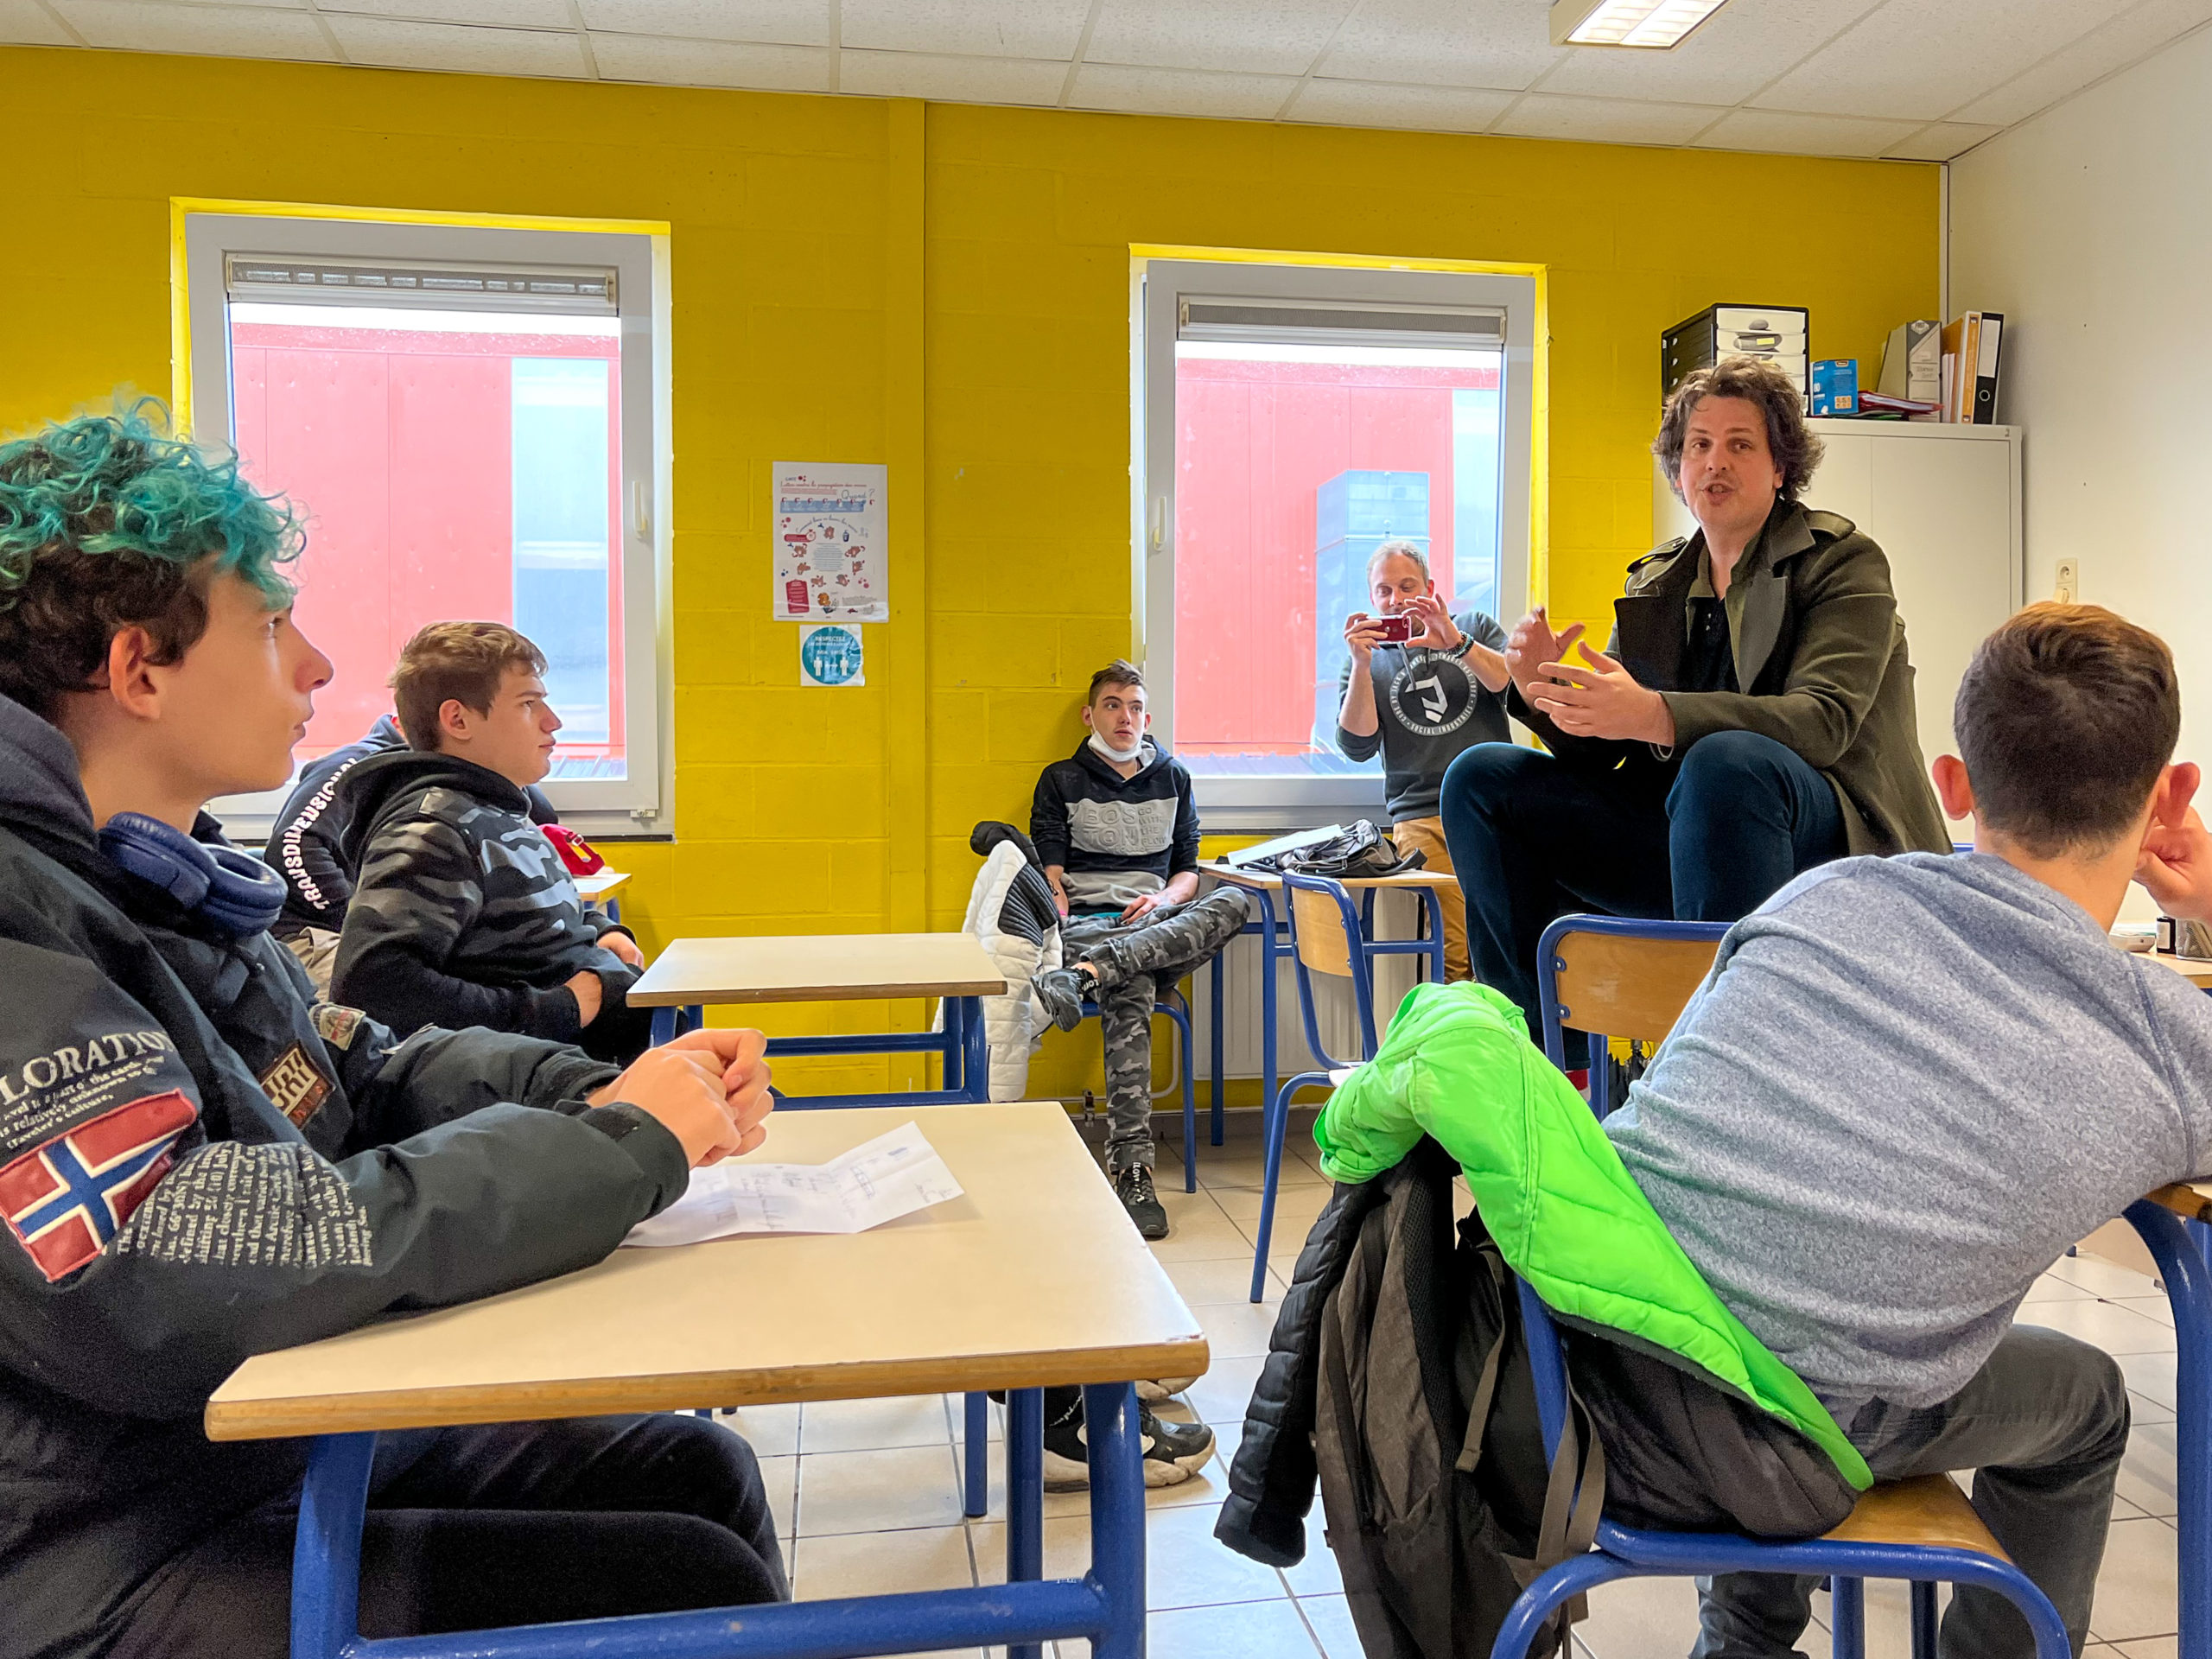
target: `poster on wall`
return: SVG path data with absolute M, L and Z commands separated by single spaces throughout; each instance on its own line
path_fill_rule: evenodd
M 888 621 L 886 467 L 880 464 L 778 463 L 772 467 L 773 616 L 778 620 L 811 622 Z
M 800 660 L 804 685 L 835 687 L 865 685 L 861 632 L 859 626 L 832 624 L 802 627 L 800 638 Z

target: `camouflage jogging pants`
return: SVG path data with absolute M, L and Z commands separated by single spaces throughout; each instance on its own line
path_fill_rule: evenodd
M 1137 1163 L 1150 1167 L 1155 1160 L 1151 1128 L 1150 1023 L 1158 995 L 1213 957 L 1248 924 L 1248 901 L 1241 891 L 1224 887 L 1195 903 L 1155 912 L 1133 924 L 1123 925 L 1111 916 L 1071 918 L 1063 927 L 1063 949 L 1068 967 L 1088 961 L 1098 976 L 1095 995 L 1101 1012 L 1108 1093 L 1107 1160 L 1109 1175 Z

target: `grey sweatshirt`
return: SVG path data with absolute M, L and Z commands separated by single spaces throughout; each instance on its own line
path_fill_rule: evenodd
M 2068 1248 L 2152 1188 L 2212 1169 L 2212 1000 L 2167 968 L 2119 950 L 2078 905 L 1988 855 L 1845 859 L 1801 876 L 1729 933 L 1711 976 L 1606 1130 L 1640 1187 L 1723 1302 L 1842 1415 L 1876 1395 L 1910 1408 L 1949 1399 L 1981 1368 L 2038 1274 Z
M 1372 651 L 1370 667 L 1378 720 L 1377 732 L 1362 736 L 1337 727 L 1336 746 L 1351 760 L 1365 761 L 1380 751 L 1383 753 L 1387 811 L 1393 823 L 1437 816 L 1443 773 L 1459 753 L 1479 742 L 1511 741 L 1504 693 L 1487 691 L 1465 667 L 1463 653 L 1384 645 Z M 1502 652 L 1507 637 L 1495 619 L 1469 611 L 1452 618 L 1461 633 L 1478 644 Z M 1354 664 L 1348 657 L 1339 671 L 1339 712 Z

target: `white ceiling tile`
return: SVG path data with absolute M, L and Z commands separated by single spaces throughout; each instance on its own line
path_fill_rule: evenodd
M 1523 137 L 1605 143 L 1676 145 L 1688 143 L 1727 111 L 1714 106 L 1573 97 L 1535 92 L 1524 95 L 1493 129 L 1497 133 Z
M 589 72 L 576 34 L 472 27 L 329 13 L 325 17 L 352 62 L 380 67 L 485 74 L 588 78 Z
M 1020 60 L 1062 60 L 1063 71 L 1079 44 L 1091 0 L 842 0 L 840 40 L 844 47 L 928 54 L 948 54 Z
M 2020 121 L 2106 75 L 2140 60 L 2212 17 L 2212 0 L 2151 0 L 2109 22 L 1985 96 L 1953 112 L 1957 120 L 2005 125 Z
M 336 58 L 311 13 L 274 8 L 157 4 L 149 0 L 55 0 L 60 15 L 92 47 L 171 53 L 334 61 Z
M 1079 69 L 1071 104 L 1085 109 L 1218 118 L 1264 119 L 1273 117 L 1299 83 L 1293 78 L 1088 65 Z
M 841 54 L 839 90 L 855 94 L 928 99 L 950 102 L 1057 105 L 1068 73 L 1065 62 L 845 49 Z
M 1102 0 L 1084 57 L 1086 62 L 1253 73 L 1306 74 L 1353 8 L 1353 0 Z
M 1920 123 L 1740 109 L 1730 112 L 1700 138 L 1703 147 L 1840 156 L 1875 157 L 1914 134 Z
M 1546 74 L 1537 88 L 1545 92 L 1732 105 L 1747 98 L 1882 2 L 1878 0 L 1732 0 L 1674 49 L 1656 50 L 1586 47 L 1568 48 L 1563 61 Z
M 1358 82 L 1317 78 L 1307 82 L 1287 113 L 1291 120 L 1342 125 L 1454 131 L 1484 130 L 1514 101 L 1514 93 L 1478 89 Z
M 75 41 L 51 12 L 35 0 L 0 0 L 0 42 L 27 45 L 75 45 Z
M 805 46 L 827 46 L 830 40 L 829 0 L 579 0 L 587 29 L 653 35 Z
M 1751 100 L 1762 108 L 1928 121 L 1944 118 L 2121 11 L 2128 0 L 1890 0 Z
M 571 29 L 572 22 L 566 0 L 320 0 L 320 9 L 327 12 L 365 12 L 399 19 L 523 29 Z
M 590 37 L 595 62 L 601 79 L 777 91 L 828 92 L 831 54 L 824 48 L 772 44 L 715 42 L 615 33 L 594 33 Z
M 1318 75 L 1362 80 L 1523 90 L 1568 54 L 1550 44 L 1547 0 L 1368 0 L 1343 26 L 1315 71 Z
M 1883 152 L 1885 159 L 1948 162 L 2002 130 L 1997 126 L 1956 123 L 1936 123 Z

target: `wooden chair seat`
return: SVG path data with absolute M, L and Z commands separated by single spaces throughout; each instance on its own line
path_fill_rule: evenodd
M 1825 1537 L 1833 1541 L 1949 1548 L 1970 1551 L 2005 1562 L 2010 1560 L 1959 1487 L 1947 1476 L 1929 1475 L 1877 1484 L 1860 1497 L 1850 1516 Z

